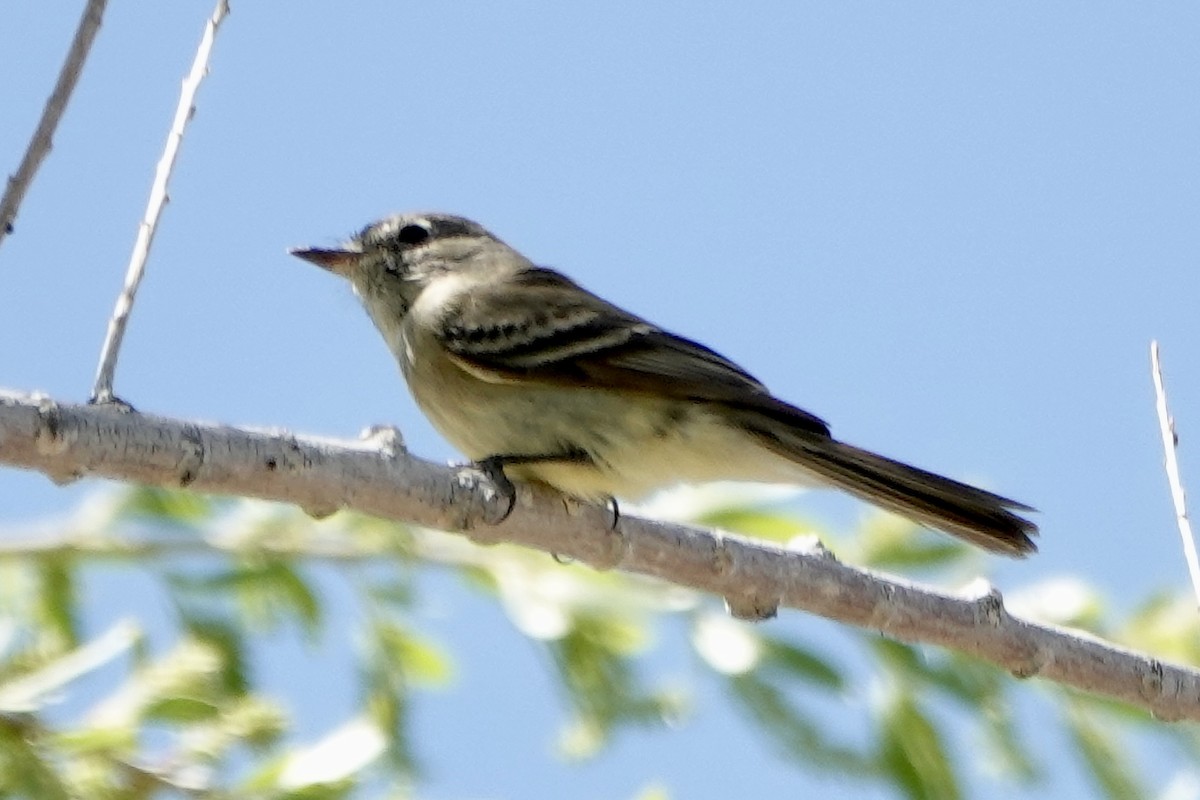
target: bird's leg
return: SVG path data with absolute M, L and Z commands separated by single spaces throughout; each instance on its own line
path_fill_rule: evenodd
M 496 487 L 508 500 L 507 510 L 497 523 L 502 522 L 510 515 L 515 505 L 516 495 L 515 487 L 504 471 L 505 466 L 545 463 L 590 463 L 591 457 L 584 450 L 572 449 L 556 453 L 534 454 L 497 454 L 474 461 L 471 465 L 489 478 Z
M 483 473 L 507 500 L 506 510 L 495 524 L 501 523 L 508 518 L 514 508 L 516 499 L 516 489 L 505 473 L 503 456 L 492 456 L 472 462 L 471 466 Z

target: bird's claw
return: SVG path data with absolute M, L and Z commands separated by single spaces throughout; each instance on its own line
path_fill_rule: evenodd
M 612 511 L 612 519 L 610 525 L 610 531 L 615 531 L 620 521 L 621 516 L 619 503 L 615 497 L 609 496 L 606 503 Z
M 510 516 L 515 507 L 516 497 L 516 488 L 504 472 L 505 457 L 501 456 L 492 456 L 473 462 L 471 466 L 485 475 L 498 491 L 507 501 L 506 510 L 494 524 L 500 524 Z

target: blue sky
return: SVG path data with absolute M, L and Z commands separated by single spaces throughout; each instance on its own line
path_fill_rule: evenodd
M 234 4 L 201 95 L 117 374 L 117 393 L 144 411 L 350 437 L 374 422 L 400 425 L 413 452 L 441 460 L 455 457 L 414 408 L 386 351 L 345 285 L 285 254 L 289 245 L 327 245 L 392 210 L 439 209 L 471 216 L 529 255 L 632 310 L 735 358 L 783 397 L 829 420 L 837 436 L 925 467 L 984 484 L 1040 508 L 1041 554 L 1023 563 L 995 564 L 994 578 L 1006 590 L 1067 572 L 1081 575 L 1123 607 L 1155 588 L 1183 588 L 1187 581 L 1164 478 L 1148 366 L 1149 340 L 1161 339 L 1185 476 L 1200 482 L 1200 321 L 1196 313 L 1200 243 L 1200 8 L 1188 3 L 822 4 L 432 4 Z M 83 401 L 174 106 L 210 3 L 114 3 L 51 154 L 0 252 L 0 385 Z M 0 41 L 0 86 L 0 166 L 12 170 L 44 103 L 79 10 L 20 3 L 6 10 Z M 93 485 L 60 490 L 41 477 L 0 471 L 4 523 L 41 518 L 71 508 Z M 478 601 L 457 595 L 444 633 L 467 648 L 506 624 Z M 764 792 L 794 786 L 802 777 L 743 742 L 745 764 L 722 772 Z M 719 753 L 722 726 L 701 721 L 663 749 L 665 762 Z M 805 508 L 834 526 L 851 527 L 862 507 L 815 494 Z M 432 796 L 469 796 L 488 789 L 434 772 Z M 555 719 L 553 695 L 539 693 L 548 723 L 527 737 L 541 759 Z M 504 677 L 537 669 L 506 634 Z M 605 775 L 631 774 L 643 757 L 620 746 Z M 450 704 L 478 702 L 479 657 Z M 709 785 L 680 768 L 664 770 L 668 786 Z M 493 784 L 531 794 L 508 762 Z M 809 632 L 828 627 L 794 614 L 784 624 Z M 546 761 L 542 778 L 569 782 L 573 774 Z M 607 796 L 630 794 L 640 782 L 604 784 Z M 98 587 L 97 615 L 117 601 Z

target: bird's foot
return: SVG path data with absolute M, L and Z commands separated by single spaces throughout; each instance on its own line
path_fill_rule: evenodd
M 496 455 L 473 462 L 470 466 L 484 474 L 506 501 L 506 509 L 500 517 L 494 524 L 499 524 L 505 521 L 511 514 L 515 506 L 516 498 L 516 488 L 504 472 L 505 463 L 510 463 L 505 456 Z

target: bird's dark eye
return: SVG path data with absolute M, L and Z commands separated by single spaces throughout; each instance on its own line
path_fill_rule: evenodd
M 417 245 L 423 243 L 429 239 L 431 235 L 430 230 L 423 225 L 417 224 L 409 224 L 404 226 L 397 232 L 396 237 L 400 243 L 408 245 Z

